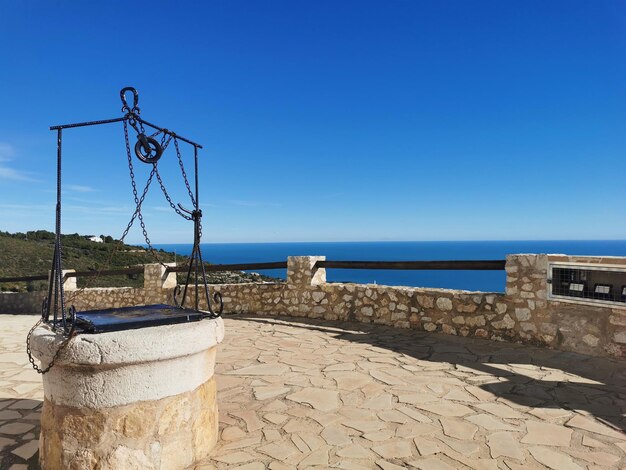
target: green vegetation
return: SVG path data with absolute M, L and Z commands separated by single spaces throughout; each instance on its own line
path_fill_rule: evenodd
M 64 268 L 80 271 L 97 271 L 103 269 L 119 269 L 156 262 L 155 255 L 141 246 L 121 244 L 110 236 L 100 235 L 104 243 L 94 242 L 79 234 L 62 235 L 62 260 Z M 54 233 L 42 230 L 14 234 L 0 231 L 0 277 L 17 277 L 47 274 L 51 267 L 54 250 Z M 78 286 L 98 287 L 143 286 L 143 275 L 120 275 L 96 278 L 90 277 L 78 277 Z M 46 286 L 46 281 L 36 281 L 28 283 L 0 283 L 0 290 L 11 291 L 38 290 Z M 175 254 L 160 250 L 155 254 L 163 262 L 174 262 Z M 178 256 L 177 261 L 182 262 L 185 258 Z
M 78 271 L 94 271 L 120 269 L 159 262 L 167 263 L 177 261 L 179 265 L 189 261 L 187 257 L 162 250 L 153 253 L 143 247 L 123 244 L 109 236 L 100 235 L 104 243 L 89 241 L 86 236 L 76 234 L 62 235 L 62 260 L 63 268 Z M 44 230 L 22 233 L 11 233 L 0 231 L 0 278 L 46 275 L 51 268 L 54 249 L 54 234 Z M 92 277 L 84 276 L 77 278 L 78 287 L 143 287 L 143 274 Z M 231 283 L 273 281 L 281 281 L 255 273 L 229 272 L 207 273 L 207 283 Z M 0 283 L 0 291 L 20 292 L 46 289 L 47 281 L 33 281 L 31 282 L 12 282 Z M 178 283 L 185 283 L 185 273 L 178 273 Z

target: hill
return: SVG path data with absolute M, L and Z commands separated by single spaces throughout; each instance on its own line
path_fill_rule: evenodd
M 77 271 L 97 271 L 103 269 L 118 269 L 158 262 L 153 253 L 141 246 L 122 244 L 110 237 L 102 235 L 103 243 L 91 241 L 84 236 L 77 234 L 62 235 L 62 261 L 64 269 L 73 269 Z M 29 276 L 45 274 L 50 270 L 54 251 L 54 233 L 42 230 L 23 233 L 10 233 L 0 231 L 0 278 Z M 100 287 L 143 286 L 143 275 L 121 275 L 95 278 L 89 277 L 78 277 L 78 286 Z M 273 279 L 253 273 L 239 273 L 208 273 L 209 283 L 230 282 L 248 282 Z M 45 288 L 46 281 L 36 281 L 27 283 L 22 282 L 0 283 L 0 290 L 11 291 L 39 290 Z M 164 263 L 176 261 L 180 264 L 186 262 L 188 258 L 158 249 L 156 256 Z M 179 273 L 179 282 L 184 281 Z

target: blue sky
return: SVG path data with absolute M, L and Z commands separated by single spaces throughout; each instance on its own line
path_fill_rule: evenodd
M 626 239 L 626 4 L 621 1 L 315 1 L 238 1 L 176 2 L 3 2 L 0 18 L 0 230 L 53 229 L 56 141 L 49 125 L 120 116 L 119 89 L 130 84 L 139 90 L 143 117 L 203 143 L 200 173 L 205 242 L 546 239 Z M 120 124 L 64 132 L 64 232 L 120 235 L 134 209 Z M 192 242 L 191 226 L 172 213 L 155 185 L 144 207 L 153 242 Z M 171 148 L 159 164 L 175 201 L 189 205 Z M 138 180 L 145 180 L 149 166 L 136 162 Z M 141 243 L 141 232 L 133 229 L 127 240 Z M 191 149 L 184 149 L 190 171 Z

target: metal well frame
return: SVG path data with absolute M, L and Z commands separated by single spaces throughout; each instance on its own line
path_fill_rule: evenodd
M 50 126 L 50 130 L 57 132 L 57 197 L 55 213 L 55 245 L 47 296 L 42 307 L 42 320 L 68 335 L 74 334 L 76 313 L 73 306 L 67 309 L 63 285 L 61 229 L 62 215 L 62 139 L 64 130 L 69 129 L 123 122 L 126 130 L 129 123 L 138 133 L 138 142 L 134 149 L 138 157 L 146 163 L 154 165 L 153 174 L 163 149 L 152 155 L 146 139 L 157 142 L 143 133 L 145 125 L 161 134 L 163 138 L 174 139 L 179 157 L 177 140 L 193 146 L 194 156 L 194 193 L 192 198 L 193 210 L 188 210 L 179 204 L 178 206 L 187 216 L 177 210 L 161 186 L 174 210 L 186 219 L 194 221 L 194 243 L 190 257 L 182 300 L 178 301 L 175 295 L 181 291 L 175 291 L 174 301 L 179 308 L 183 309 L 192 272 L 195 272 L 195 310 L 199 310 L 199 279 L 201 275 L 208 308 L 206 315 L 213 318 L 222 315 L 223 303 L 220 293 L 215 293 L 211 298 L 207 284 L 205 267 L 202 258 L 200 244 L 202 232 L 201 225 L 202 212 L 199 203 L 198 152 L 203 146 L 166 128 L 154 124 L 140 117 L 138 103 L 138 93 L 134 88 L 128 87 L 121 90 L 120 94 L 123 106 L 121 111 L 125 113 L 123 117 Z M 130 228 L 135 218 L 141 209 L 141 203 L 148 189 L 149 182 L 124 235 Z M 127 103 L 125 95 L 128 91 L 133 93 L 134 101 L 132 109 Z M 182 171 L 189 191 L 190 190 L 182 162 L 180 161 Z M 218 303 L 218 308 L 214 311 L 212 301 Z M 143 159 L 139 153 L 138 149 L 145 154 Z M 144 233 L 149 244 L 144 227 Z

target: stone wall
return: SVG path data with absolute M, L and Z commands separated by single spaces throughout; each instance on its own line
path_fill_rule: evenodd
M 606 262 L 605 258 L 521 254 L 508 256 L 506 264 L 507 281 L 505 293 L 472 292 L 455 290 L 341 283 L 327 283 L 325 269 L 315 269 L 315 262 L 325 257 L 288 257 L 287 283 L 258 283 L 213 285 L 210 290 L 222 293 L 226 314 L 284 315 L 372 323 L 456 335 L 477 337 L 500 341 L 520 342 L 595 355 L 626 356 L 626 307 L 558 301 L 548 299 L 547 269 L 549 261 Z M 166 275 L 164 267 L 149 264 L 145 271 L 145 289 L 89 289 L 82 292 L 83 303 L 76 305 L 79 310 L 158 302 L 171 303 L 175 281 L 173 274 Z M 0 294 L 0 312 L 11 312 L 6 303 Z M 188 291 L 187 305 L 193 305 L 194 289 Z M 206 301 L 201 294 L 201 308 L 206 308 Z M 626 258 L 618 258 L 620 264 L 626 265 Z M 616 258 L 610 258 L 611 263 L 616 264 Z M 33 294 L 6 294 L 28 296 Z

